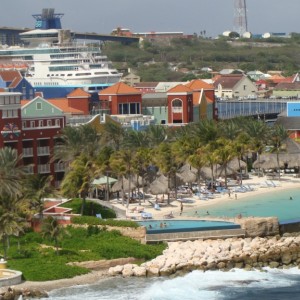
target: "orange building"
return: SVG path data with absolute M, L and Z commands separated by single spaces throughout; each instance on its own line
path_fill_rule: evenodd
M 142 102 L 142 93 L 138 90 L 123 83 L 124 82 L 119 82 L 99 92 L 100 108 L 102 110 L 108 110 L 111 115 L 116 115 L 121 114 L 119 115 L 130 114 L 141 114 Z
M 172 88 L 167 92 L 168 114 L 168 124 L 182 123 L 183 124 L 189 123 L 193 121 L 193 91 L 185 85 L 180 84 Z

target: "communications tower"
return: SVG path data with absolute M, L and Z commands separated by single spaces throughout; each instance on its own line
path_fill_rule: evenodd
M 247 24 L 247 17 L 246 0 L 234 0 L 235 13 L 234 24 L 234 30 L 239 33 L 240 37 L 241 36 L 246 32 L 248 31 Z

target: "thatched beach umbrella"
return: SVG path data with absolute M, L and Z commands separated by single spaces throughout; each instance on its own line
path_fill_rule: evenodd
M 124 192 L 130 192 L 131 191 L 136 188 L 136 186 L 134 182 L 132 180 L 130 186 L 130 191 L 129 190 L 129 180 L 125 178 L 121 178 L 112 186 L 111 191 L 113 192 L 117 192 L 122 190 L 122 186 Z
M 168 182 L 168 178 L 163 175 L 161 175 L 153 181 L 150 185 L 148 190 L 151 194 L 155 195 L 162 194 L 167 194 L 169 191 Z
M 238 160 L 237 156 L 236 158 L 233 159 L 226 165 L 233 170 L 234 170 L 238 171 L 241 167 L 241 169 L 246 169 L 247 167 L 247 163 L 242 160 Z
M 192 183 L 197 181 L 197 169 L 194 168 L 188 164 L 185 164 L 179 171 L 177 174 L 182 181 L 186 183 Z

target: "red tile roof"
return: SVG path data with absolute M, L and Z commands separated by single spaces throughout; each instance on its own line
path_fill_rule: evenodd
M 129 86 L 122 82 L 119 82 L 99 92 L 99 95 L 108 95 L 127 94 L 141 94 L 141 92 L 133 87 Z
M 68 98 L 86 98 L 90 97 L 90 94 L 83 90 L 79 88 L 77 88 L 67 95 Z
M 233 74 L 235 75 L 229 74 L 231 75 L 223 75 L 218 78 L 214 83 L 214 87 L 216 88 L 219 84 L 221 84 L 223 88 L 227 89 L 227 88 L 231 89 L 245 76 L 241 74 Z
M 192 89 L 191 89 L 185 85 L 181 84 L 180 84 L 178 85 L 177 85 L 174 87 L 168 90 L 167 93 L 185 93 L 192 92 Z
M 60 109 L 65 113 L 80 114 L 84 114 L 84 112 L 82 111 L 69 106 L 69 104 L 68 99 L 64 98 L 57 98 L 55 99 L 47 99 L 48 102 Z
M 0 77 L 4 80 L 2 81 L 9 82 L 13 82 L 15 78 L 19 78 L 22 79 L 22 77 L 19 71 L 15 70 L 0 70 Z
M 290 91 L 294 90 L 299 91 L 300 89 L 300 82 L 296 82 L 292 83 L 288 82 L 281 82 L 277 84 L 274 88 L 274 90 L 285 90 Z
M 196 79 L 186 84 L 186 86 L 193 90 L 199 90 L 203 89 L 206 90 L 211 89 L 209 90 L 214 89 L 214 86 L 203 81 L 198 79 Z

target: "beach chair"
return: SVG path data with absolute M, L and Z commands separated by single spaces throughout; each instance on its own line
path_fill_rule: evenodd
M 155 203 L 154 206 L 155 211 L 156 210 L 160 210 L 160 208 L 159 204 Z
M 147 212 L 142 212 L 141 214 L 141 218 L 144 219 L 152 219 L 152 214 Z
M 164 215 L 164 219 L 169 219 L 174 218 L 173 212 L 172 211 L 168 214 Z

